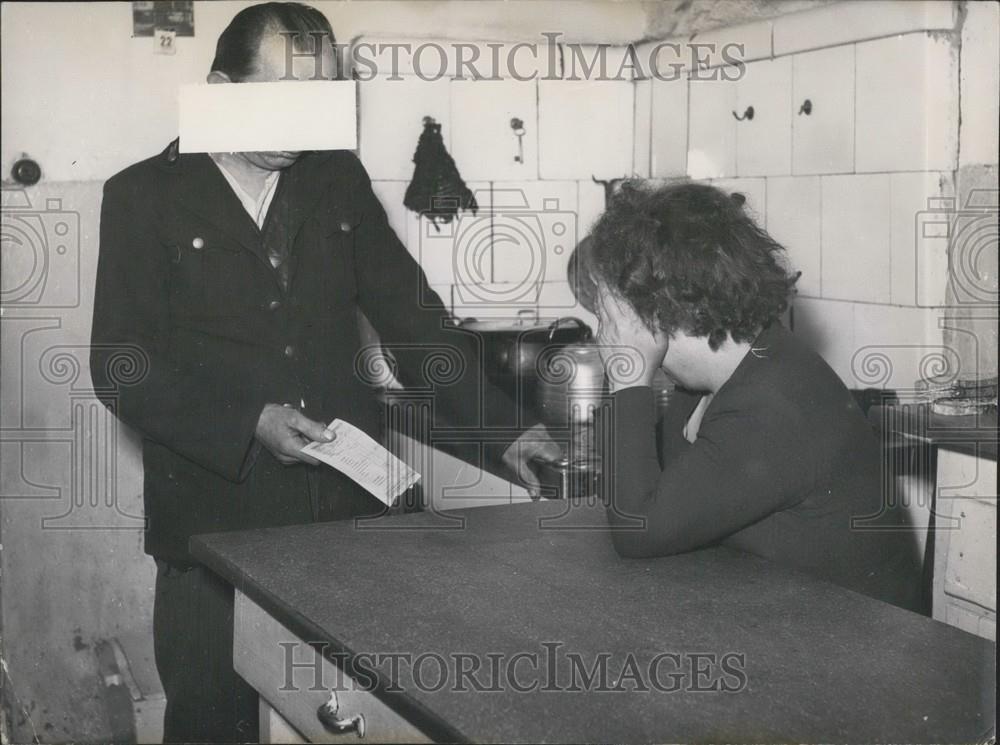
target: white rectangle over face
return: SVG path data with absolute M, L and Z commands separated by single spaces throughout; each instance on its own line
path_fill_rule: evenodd
M 181 152 L 234 152 L 356 149 L 357 143 L 356 83 L 352 81 L 289 81 L 256 83 L 182 85 L 179 94 L 179 131 Z

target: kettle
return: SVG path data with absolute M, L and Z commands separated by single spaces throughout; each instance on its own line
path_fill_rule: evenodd
M 574 425 L 592 422 L 596 410 L 610 399 L 603 362 L 598 347 L 591 343 L 576 343 L 553 349 L 546 349 L 536 360 L 537 389 L 536 396 L 538 416 L 547 427 L 564 428 Z
M 598 347 L 592 342 L 584 342 L 546 351 L 538 357 L 536 364 L 538 385 L 536 398 L 538 413 L 543 423 L 547 426 L 562 428 L 576 424 L 592 423 L 596 411 L 603 406 L 610 405 L 610 394 L 603 361 Z M 656 369 L 651 382 L 658 414 L 663 414 L 675 385 L 662 369 Z

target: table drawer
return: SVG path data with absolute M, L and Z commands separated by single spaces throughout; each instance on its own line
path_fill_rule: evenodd
M 361 737 L 357 731 L 338 733 L 329 731 L 319 718 L 318 709 L 334 697 L 337 703 L 337 718 L 349 720 L 359 715 L 363 720 L 364 740 L 375 742 L 423 743 L 432 742 L 421 731 L 355 682 L 334 663 L 324 658 L 311 646 L 290 631 L 242 593 L 236 592 L 234 631 L 234 667 L 280 715 L 309 742 L 355 742 Z

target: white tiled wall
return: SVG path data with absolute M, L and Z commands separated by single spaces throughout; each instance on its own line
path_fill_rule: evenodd
M 945 306 L 946 279 L 949 275 L 948 256 L 948 241 L 942 220 L 950 217 L 946 211 L 943 216 L 940 207 L 951 202 L 956 196 L 951 172 L 915 173 L 895 173 L 891 175 L 891 252 L 892 256 L 891 285 L 892 303 L 900 305 Z
M 620 178 L 632 174 L 634 126 L 634 83 L 630 81 L 608 80 L 541 80 L 538 84 L 540 143 L 540 176 L 544 179 Z
M 882 387 L 899 390 L 912 390 L 917 379 L 926 375 L 945 372 L 944 364 L 954 371 L 955 358 L 951 352 L 942 346 L 941 331 L 937 326 L 937 314 L 926 309 L 864 304 L 857 304 L 854 308 L 853 338 L 854 348 L 851 373 L 854 387 Z
M 544 284 L 542 288 L 539 313 L 543 319 L 554 319 L 560 317 L 574 317 L 580 319 L 596 332 L 597 328 L 597 319 L 593 314 L 579 305 L 568 282 L 553 282 Z
M 779 177 L 767 179 L 767 230 L 787 251 L 789 261 L 793 269 L 802 273 L 796 286 L 800 295 L 817 298 L 822 297 L 821 190 L 819 177 Z
M 405 235 L 399 234 L 410 252 L 421 265 L 431 285 L 450 285 L 456 281 L 456 275 L 461 276 L 468 281 L 474 279 L 484 282 L 491 282 L 493 269 L 492 245 L 490 239 L 491 215 L 489 210 L 490 184 L 483 182 L 468 182 L 467 186 L 472 190 L 481 209 L 476 213 L 463 212 L 450 223 L 435 225 L 427 219 L 409 212 L 406 219 L 407 227 Z
M 674 79 L 642 81 L 651 87 L 650 172 L 651 177 L 684 176 L 687 172 L 688 134 L 688 81 L 683 76 Z
M 408 185 L 408 181 L 394 181 L 372 180 L 372 189 L 386 212 L 390 226 L 401 239 L 406 242 L 409 229 L 409 224 L 413 216 L 403 204 L 406 190 Z
M 960 134 L 960 165 L 1000 163 L 1000 98 L 996 94 L 1000 86 L 1000 50 L 996 30 L 1000 24 L 1000 3 L 975 3 L 967 6 L 967 16 L 962 26 L 960 62 L 961 77 L 960 88 L 961 101 L 968 103 L 963 107 Z
M 951 170 L 956 167 L 958 138 L 958 61 L 949 39 L 925 34 L 908 34 L 900 36 L 861 43 L 856 46 L 856 171 L 861 172 Z
M 589 181 L 469 182 L 480 208 L 476 215 L 464 211 L 452 223 L 435 226 L 426 219 L 407 212 L 402 205 L 405 182 L 373 181 L 374 190 L 388 212 L 391 225 L 423 268 L 431 287 L 458 316 L 513 318 L 520 310 L 533 309 L 543 317 L 553 318 L 566 315 L 593 318 L 577 304 L 567 281 L 567 263 L 572 250 L 604 208 L 604 187 Z
M 767 211 L 766 207 L 767 197 L 765 178 L 739 178 L 737 179 L 714 179 L 709 181 L 712 185 L 729 193 L 740 193 L 746 198 L 745 207 L 761 227 L 766 227 Z
M 855 71 L 854 46 L 849 45 L 795 55 L 792 59 L 792 172 L 797 175 L 832 173 L 848 173 L 853 171 L 855 131 L 854 122 L 854 87 Z
M 576 315 L 593 320 L 575 301 L 564 273 L 568 252 L 604 210 L 605 189 L 592 180 L 628 176 L 663 178 L 690 177 L 745 194 L 749 211 L 787 250 L 790 267 L 802 272 L 790 321 L 796 332 L 815 345 L 849 386 L 907 386 L 946 355 L 938 326 L 948 270 L 947 241 L 941 230 L 955 191 L 958 150 L 958 64 L 953 3 L 848 2 L 699 36 L 695 41 L 744 44 L 745 76 L 732 81 L 734 68 L 718 55 L 703 58 L 707 67 L 693 70 L 690 55 L 663 48 L 658 69 L 671 79 L 493 81 L 385 82 L 361 88 L 361 152 L 394 226 L 424 266 L 434 287 L 464 315 L 509 316 L 532 304 L 545 316 Z M 480 216 L 464 216 L 442 233 L 429 232 L 401 207 L 421 118 L 426 113 L 443 123 L 446 142 L 464 178 L 479 190 Z M 489 303 L 490 298 L 507 298 L 533 271 L 538 274 L 531 302 Z M 509 127 L 512 115 L 524 120 L 523 163 L 515 162 L 517 140 Z M 623 48 L 604 48 L 607 72 L 626 58 Z M 455 263 L 455 241 L 474 245 L 460 266 Z M 646 60 L 657 41 L 639 46 L 637 58 Z M 968 90 L 988 88 L 962 72 Z M 467 282 L 482 282 L 484 292 L 468 293 Z M 468 238 L 470 225 L 478 226 L 480 245 Z M 599 49 L 586 46 L 582 51 L 589 61 Z M 544 254 L 531 248 L 540 235 Z M 754 118 L 739 120 L 752 105 Z M 997 126 L 979 121 L 981 131 Z
M 568 259 L 579 239 L 577 185 L 575 181 L 536 181 L 526 182 L 495 183 L 493 190 L 493 282 L 540 282 L 565 280 Z
M 772 21 L 761 21 L 732 27 L 724 27 L 711 30 L 696 36 L 693 41 L 699 45 L 697 53 L 698 62 L 710 67 L 731 64 L 734 56 L 746 62 L 768 58 L 772 53 Z M 739 52 L 734 48 L 739 45 Z
M 605 191 L 603 186 L 591 180 L 578 181 L 578 229 L 581 235 L 586 235 L 599 217 L 603 214 L 605 207 Z
M 790 14 L 775 20 L 773 32 L 773 53 L 779 55 L 839 45 L 847 45 L 858 40 L 882 38 L 890 35 L 922 30 L 953 30 L 955 23 L 956 4 L 937 0 L 911 0 L 905 3 L 894 0 L 853 0 L 829 5 L 808 11 Z
M 851 362 L 855 351 L 854 334 L 854 311 L 855 307 L 854 303 L 808 298 L 796 298 L 793 303 L 791 325 L 795 334 L 805 338 L 818 353 L 822 355 L 827 362 L 844 382 L 850 385 L 854 379 L 851 369 Z
M 425 80 L 415 76 L 400 76 L 401 80 L 380 78 L 359 82 L 359 155 L 372 179 L 411 180 L 413 173 L 413 156 L 423 129 L 423 117 L 430 116 L 443 126 L 441 132 L 446 147 L 450 148 L 452 135 L 450 85 L 448 80 Z
M 538 178 L 538 146 L 539 140 L 537 98 L 537 89 L 534 81 L 509 80 L 451 81 L 452 154 L 464 178 L 476 180 L 502 180 L 523 181 Z M 511 123 L 514 118 L 520 119 L 523 124 L 524 133 L 519 142 Z
M 791 173 L 791 117 L 792 61 L 790 56 L 773 60 L 763 60 L 747 64 L 744 75 L 736 84 L 736 113 L 747 118 L 742 121 L 733 120 L 736 132 L 736 171 L 741 176 L 786 175 Z M 752 106 L 753 117 L 748 116 Z
M 848 386 L 854 388 L 888 388 L 903 391 L 913 391 L 914 383 L 921 375 L 943 371 L 943 365 L 955 365 L 955 355 L 943 345 L 936 312 L 928 309 L 889 306 L 800 297 L 793 302 L 793 327 L 795 333 L 807 339 Z
M 821 240 L 826 260 L 822 264 L 823 297 L 877 303 L 889 303 L 891 299 L 890 177 L 886 174 L 864 175 L 826 176 L 822 178 Z
M 722 70 L 711 70 L 712 78 L 705 78 L 705 73 L 695 73 L 688 82 L 689 102 L 687 172 L 690 177 L 698 179 L 731 177 L 736 175 L 736 131 L 733 113 L 736 108 L 736 82 L 725 78 Z
M 641 178 L 646 178 L 650 177 L 652 143 L 651 139 L 653 114 L 652 110 L 653 102 L 653 81 L 649 79 L 634 81 L 634 102 L 632 175 Z M 686 115 L 684 119 L 686 124 Z

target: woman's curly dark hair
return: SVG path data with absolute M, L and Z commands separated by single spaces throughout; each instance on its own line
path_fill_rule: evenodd
M 626 182 L 593 228 L 586 263 L 592 278 L 629 303 L 650 330 L 671 334 L 679 329 L 697 336 L 706 336 L 715 351 L 729 335 L 737 342 L 752 341 L 759 330 L 771 324 L 786 309 L 798 275 L 790 275 L 784 261 L 784 249 L 753 221 L 743 207 L 745 198 L 705 184 L 678 182 L 655 188 L 636 182 Z

